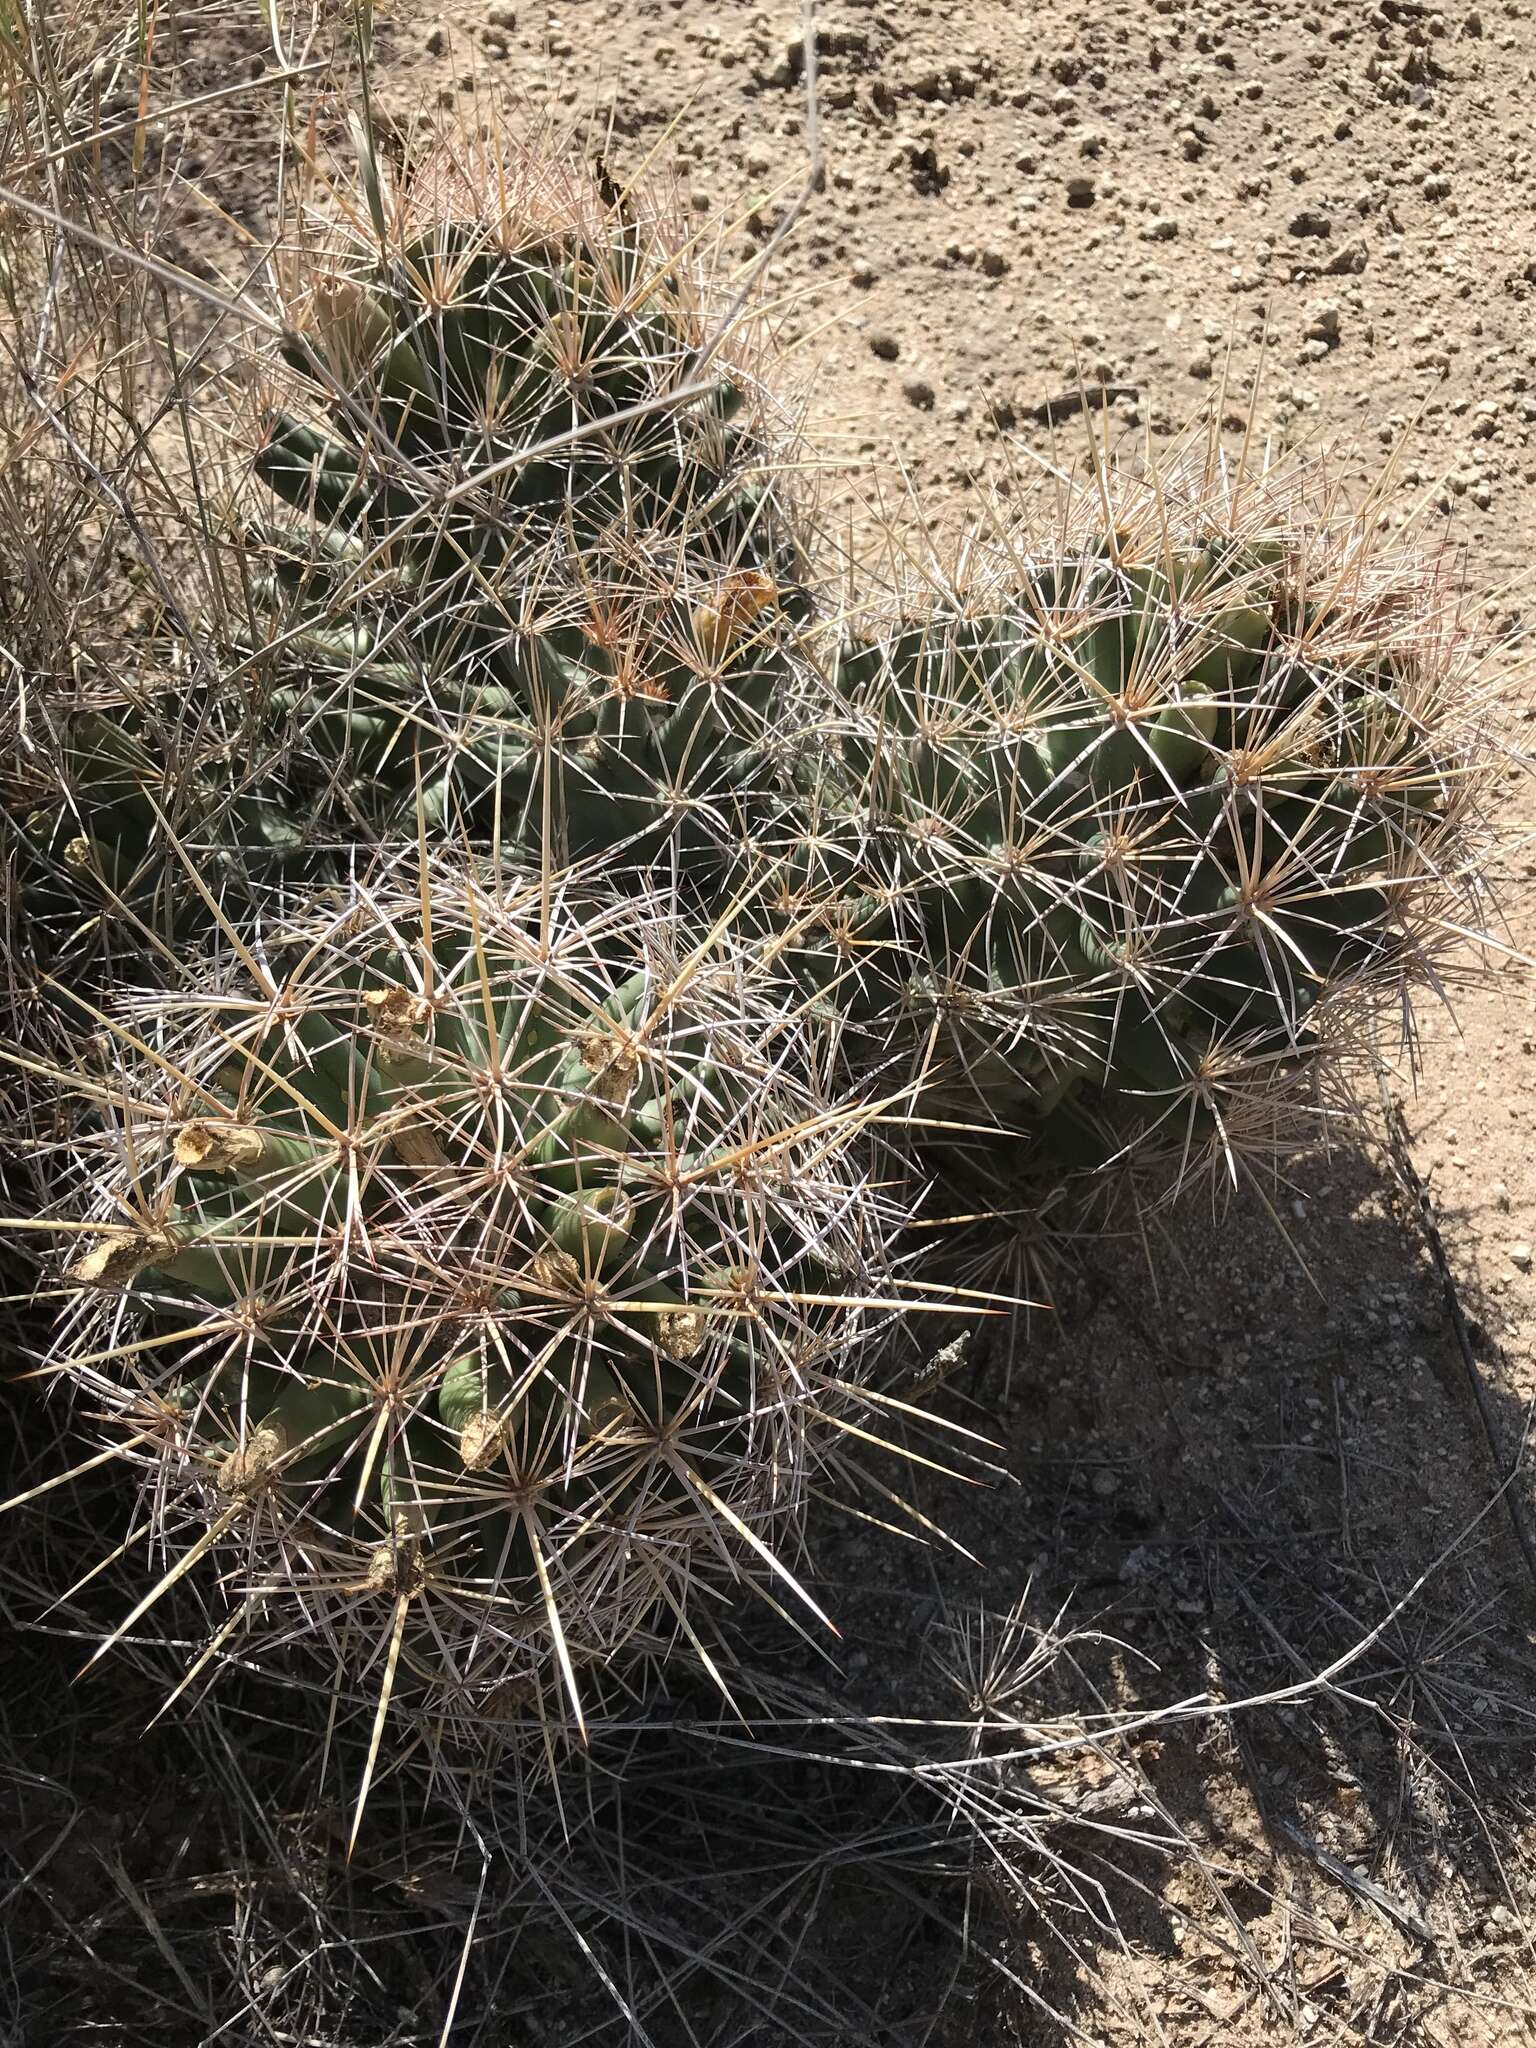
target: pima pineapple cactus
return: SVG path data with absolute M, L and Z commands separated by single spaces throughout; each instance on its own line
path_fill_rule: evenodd
M 1039 537 L 1018 529 L 981 546 L 892 618 L 844 632 L 832 662 L 826 723 L 839 737 L 795 846 L 752 858 L 778 937 L 840 1024 L 853 1061 L 890 1063 L 920 1086 L 928 1115 L 1025 1129 L 1049 1160 L 1093 1166 L 1171 1159 L 1176 1180 L 1206 1164 L 1230 1173 L 1304 1120 L 1321 1067 L 1359 1043 L 1363 1016 L 1401 1016 L 1403 989 L 1426 976 L 1437 938 L 1463 932 L 1475 886 L 1469 836 L 1487 752 L 1475 671 L 1431 572 L 1354 521 L 1307 518 L 1279 479 L 1260 477 L 1189 495 L 1110 479 L 1078 496 L 1067 525 Z
M 28 732 L 4 738 L 0 785 L 18 875 L 48 958 L 109 949 L 129 960 L 157 942 L 197 940 L 217 921 L 207 899 L 232 908 L 282 882 L 349 875 L 361 846 L 446 837 L 538 849 L 557 864 L 594 851 L 698 853 L 773 810 L 781 734 L 795 686 L 794 638 L 809 609 L 789 489 L 794 437 L 755 371 L 752 336 L 664 203 L 619 189 L 570 154 L 491 139 L 429 146 L 393 184 L 360 136 L 357 170 L 299 222 L 275 269 L 287 364 L 275 349 L 248 365 L 255 479 L 230 489 L 203 452 L 191 516 L 156 502 L 152 533 L 132 527 L 154 624 L 132 647 L 69 641 L 57 676 L 27 678 Z M 198 410 L 187 435 L 229 429 Z
M 322 770 L 330 815 L 351 831 L 450 833 L 549 846 L 557 861 L 599 850 L 720 843 L 764 780 L 790 679 L 787 646 L 806 609 L 798 550 L 784 504 L 785 439 L 747 362 L 718 347 L 726 296 L 707 287 L 692 250 L 657 206 L 577 164 L 516 152 L 499 139 L 427 152 L 393 186 L 363 143 L 359 187 L 334 207 L 331 231 L 306 226 L 282 280 L 293 377 L 271 382 L 256 470 L 288 511 L 251 525 L 268 656 L 291 672 L 274 705 L 290 720 L 292 762 Z
M 89 1217 L 66 1264 L 78 1294 L 57 1359 L 122 1424 L 181 1553 L 171 1578 L 212 1549 L 229 1608 L 212 1641 L 241 1659 L 317 1646 L 341 1672 L 445 1725 L 472 1725 L 492 1702 L 561 1691 L 578 1720 L 585 1672 L 676 1635 L 707 1639 L 711 1597 L 755 1579 L 792 1603 L 801 1511 L 815 1474 L 868 1433 L 857 1421 L 897 1208 L 875 1178 L 857 1115 L 830 1107 L 801 1076 L 796 1030 L 730 939 L 692 939 L 659 900 L 594 900 L 547 883 L 494 885 L 438 866 L 408 890 L 389 880 L 250 949 L 241 978 L 198 995 L 146 1000 L 121 1034 L 147 1050 L 98 1091 L 104 1124 L 78 1151 Z M 179 1525 L 190 1504 L 204 1531 L 195 1541 Z

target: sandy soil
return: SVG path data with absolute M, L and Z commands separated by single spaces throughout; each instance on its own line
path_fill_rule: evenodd
M 1092 1257 L 1010 1362 L 998 1357 L 959 1396 L 1001 1407 L 1019 1487 L 979 1502 L 932 1496 L 985 1562 L 990 1600 L 1060 1601 L 1123 1643 L 1101 1666 L 1120 1703 L 1273 1694 L 1343 1659 L 1333 1683 L 1287 1704 L 1169 1726 L 1100 1779 L 1063 1769 L 1059 1792 L 1088 1829 L 1165 1823 L 1179 1853 L 1126 1853 L 1110 1892 L 1123 1939 L 1085 1923 L 1076 1964 L 1016 1922 L 1017 1956 L 1090 2041 L 1502 2044 L 1535 2039 L 1536 1828 L 1529 1744 L 1536 1588 L 1516 1536 L 1526 1477 L 1499 1496 L 1536 1391 L 1536 1000 L 1518 960 L 1423 1023 L 1421 1075 L 1402 1074 L 1412 1160 L 1431 1190 L 1468 1323 L 1481 1411 L 1417 1214 L 1377 1149 L 1307 1160 L 1278 1202 L 1290 1246 L 1257 1203 L 1187 1217 L 1150 1250 L 1125 1242 Z M 1205 13 L 1168 0 L 1053 8 L 1028 0 L 878 6 L 828 0 L 818 26 L 823 183 L 768 270 L 804 367 L 829 506 L 861 506 L 899 463 L 939 517 L 959 517 L 980 484 L 1016 494 L 1036 455 L 1070 460 L 1083 446 L 1085 385 L 1097 429 L 1155 440 L 1204 410 L 1285 441 L 1343 445 L 1331 463 L 1363 492 L 1393 462 L 1383 517 L 1420 517 L 1431 542 L 1463 549 L 1490 635 L 1519 636 L 1536 514 L 1536 195 L 1528 107 L 1536 60 L 1536 11 L 1526 5 L 1318 7 L 1231 0 Z M 740 262 L 756 256 L 808 163 L 799 10 L 697 0 L 568 0 L 556 10 L 497 1 L 379 20 L 374 55 L 379 98 L 396 117 L 503 96 L 566 116 L 603 107 L 615 164 L 682 161 L 700 226 Z M 163 139 L 205 195 L 259 233 L 266 162 L 257 126 L 237 107 Z M 946 2013 L 935 2039 L 981 2043 L 1070 2039 L 1021 2000 L 987 1993 Z M 1536 943 L 1525 895 L 1532 793 L 1513 769 L 1497 855 L 1516 950 Z M 857 1533 L 831 1539 L 829 1572 L 851 1585 L 891 1568 Z M 263 34 L 188 53 L 194 79 L 262 63 Z

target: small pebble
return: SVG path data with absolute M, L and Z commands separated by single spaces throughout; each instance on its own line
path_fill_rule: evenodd
M 1361 274 L 1367 268 L 1368 252 L 1366 243 L 1357 237 L 1348 241 L 1326 264 L 1326 273 L 1334 275 Z

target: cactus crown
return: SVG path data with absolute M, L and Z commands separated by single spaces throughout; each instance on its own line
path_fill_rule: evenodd
M 791 1578 L 774 1545 L 793 1540 L 806 1487 L 857 1392 L 888 1244 L 899 1219 L 871 1178 L 855 1116 L 831 1113 L 797 1074 L 797 1042 L 762 979 L 725 947 L 688 948 L 660 903 L 482 884 L 435 869 L 414 898 L 391 887 L 301 920 L 268 949 L 281 971 L 191 998 L 157 1000 L 135 1029 L 155 1050 L 125 1083 L 120 1125 L 84 1156 L 102 1226 L 68 1268 L 84 1296 L 67 1341 L 126 1380 L 113 1393 L 93 1364 L 81 1373 L 136 1419 L 153 1407 L 170 1433 L 172 1458 L 210 1501 L 209 1538 L 224 1545 L 243 1655 L 308 1636 L 331 1642 L 378 1595 L 409 1653 L 394 1682 L 448 1718 L 558 1665 L 579 1717 L 579 1667 L 699 1621 L 698 1584 Z
M 844 630 L 832 666 L 825 724 L 836 736 L 809 828 L 758 863 L 801 975 L 847 1011 L 854 1058 L 891 1061 L 922 1083 L 930 1109 L 1029 1130 L 1054 1159 L 1094 1165 L 1172 1158 L 1175 1182 L 1207 1162 L 1227 1173 L 1292 1134 L 1335 1043 L 1323 1013 L 1385 1011 L 1431 969 L 1435 935 L 1466 930 L 1479 792 L 1488 756 L 1471 656 L 1420 560 L 1387 550 L 1358 521 L 1300 520 L 1280 478 L 1180 494 L 1168 481 L 1139 499 L 1128 478 L 1083 491 L 1048 536 L 1012 528 L 929 579 L 923 600 Z
M 556 860 L 623 845 L 636 852 L 727 837 L 730 804 L 760 773 L 788 685 L 787 640 L 804 610 L 800 562 L 783 504 L 784 438 L 743 353 L 717 348 L 716 306 L 691 249 L 659 208 L 583 169 L 490 147 L 483 157 L 430 151 L 393 186 L 364 148 L 359 183 L 337 201 L 330 235 L 306 234 L 281 283 L 294 373 L 266 407 L 256 470 L 289 511 L 252 522 L 272 649 L 293 672 L 275 706 L 290 722 L 294 759 L 320 764 L 331 814 L 374 831 L 416 827 L 550 845 Z

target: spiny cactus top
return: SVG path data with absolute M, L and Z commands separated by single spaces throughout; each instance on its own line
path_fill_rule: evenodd
M 359 189 L 334 206 L 330 232 L 304 227 L 283 282 L 295 378 L 274 382 L 256 469 L 290 514 L 251 526 L 269 618 L 269 657 L 292 673 L 276 703 L 290 721 L 294 762 L 327 773 L 328 815 L 383 830 L 445 829 L 550 848 L 557 860 L 600 849 L 717 842 L 729 833 L 731 799 L 761 780 L 787 688 L 786 640 L 805 611 L 800 560 L 783 507 L 783 439 L 746 361 L 718 346 L 726 295 L 707 290 L 693 252 L 652 204 L 571 163 L 512 156 L 489 144 L 484 153 L 429 152 L 391 189 L 365 148 Z
M 146 1004 L 130 1035 L 153 1050 L 103 1090 L 109 1126 L 79 1152 L 89 1210 L 101 1223 L 68 1263 L 82 1294 L 60 1355 L 153 1446 L 151 1487 L 163 1500 L 168 1473 L 203 1497 L 234 1602 L 227 1630 L 237 1649 L 398 1626 L 408 1658 L 396 1684 L 445 1717 L 560 1674 L 579 1700 L 578 1668 L 642 1636 L 704 1629 L 698 1586 L 781 1578 L 810 1475 L 832 1456 L 858 1394 L 897 1214 L 874 1180 L 856 1115 L 829 1109 L 800 1076 L 796 1033 L 728 943 L 690 939 L 660 905 L 486 885 L 438 868 L 418 893 L 387 886 L 298 921 L 230 986 Z
M 1053 1158 L 1096 1164 L 1161 1152 L 1183 1170 L 1267 1146 L 1306 1099 L 1313 1056 L 1338 1047 L 1324 1013 L 1398 1006 L 1404 984 L 1423 974 L 1437 934 L 1459 935 L 1476 882 L 1467 853 L 1486 750 L 1475 671 L 1420 560 L 1389 553 L 1358 523 L 1293 529 L 1281 487 L 1183 503 L 1166 493 L 1139 506 L 1122 483 L 1127 517 L 1106 533 L 1098 492 L 1085 492 L 1066 539 L 1013 534 L 893 621 L 846 633 L 834 659 L 826 725 L 841 737 L 790 847 L 752 863 L 803 978 L 823 990 L 856 1060 L 891 1060 L 923 1081 L 928 1109 L 1027 1128 Z

